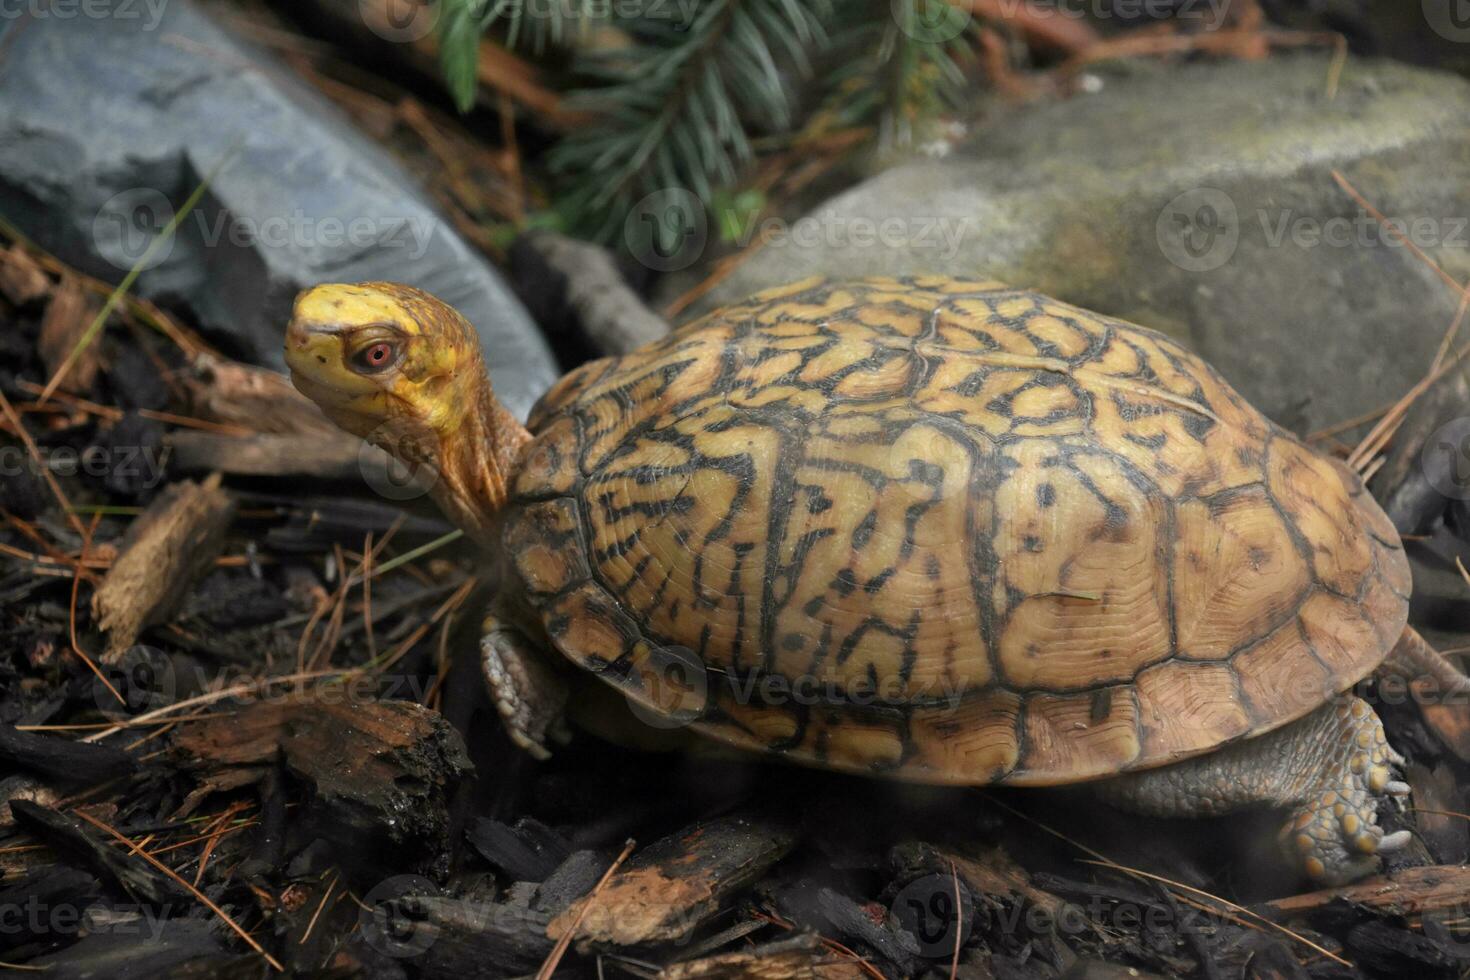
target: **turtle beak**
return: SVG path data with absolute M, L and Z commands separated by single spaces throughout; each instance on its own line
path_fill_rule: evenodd
M 300 373 L 309 375 L 321 373 L 340 360 L 341 347 L 339 338 L 332 332 L 314 327 L 299 320 L 293 320 L 288 326 L 285 337 L 284 352 L 286 362 L 293 374 Z

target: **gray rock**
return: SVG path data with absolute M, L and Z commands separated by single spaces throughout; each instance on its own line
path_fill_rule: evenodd
M 324 281 L 396 280 L 422 287 L 459 308 L 480 329 L 498 393 L 521 416 L 558 374 L 551 354 L 524 310 L 494 269 L 447 225 L 415 183 L 385 151 L 347 124 L 334 108 L 268 57 L 227 34 L 185 1 L 73 6 L 65 19 L 48 12 L 0 21 L 0 211 L 32 239 L 79 269 L 110 281 L 120 281 L 204 177 L 221 168 L 170 244 L 155 250 L 135 287 L 139 295 L 180 308 L 234 355 L 281 368 L 280 343 L 292 299 L 299 288 Z
M 1336 168 L 1383 214 L 1407 222 L 1410 237 L 1460 282 L 1470 276 L 1470 87 L 1457 77 L 1382 62 L 1348 61 L 1334 99 L 1327 96 L 1328 60 L 1318 56 L 1279 56 L 1267 62 L 1140 68 L 1101 75 L 1102 91 L 1051 104 L 1022 107 L 991 123 L 947 159 L 904 163 L 832 199 L 809 214 L 805 245 L 795 235 L 754 255 L 689 315 L 802 276 L 939 272 L 993 277 L 1172 333 L 1192 344 L 1261 409 L 1294 429 L 1310 429 L 1348 419 L 1396 398 L 1422 376 L 1456 310 L 1456 294 L 1369 218 L 1332 178 Z M 860 240 L 858 218 L 871 221 L 876 240 Z

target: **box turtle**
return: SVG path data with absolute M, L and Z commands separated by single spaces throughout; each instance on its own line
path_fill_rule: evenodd
M 1045 785 L 1092 781 L 1109 802 L 1149 815 L 1210 815 L 1266 805 L 1290 811 L 1282 836 L 1287 861 L 1321 883 L 1365 875 L 1409 833 L 1384 834 L 1377 824 L 1379 799 L 1407 793 L 1378 717 L 1351 689 L 1387 661 L 1459 686 L 1464 679 L 1406 626 L 1410 573 L 1398 535 L 1356 475 L 1269 422 L 1196 356 L 1161 334 L 999 283 L 921 277 L 793 284 L 712 313 L 631 354 L 581 365 L 544 395 L 525 428 L 494 400 L 474 330 L 454 311 L 419 289 L 384 283 L 315 286 L 298 297 L 285 344 L 294 382 L 339 425 L 434 473 L 433 494 L 448 515 L 491 551 L 503 576 L 481 645 L 485 678 L 514 741 L 543 756 L 577 665 L 626 696 L 640 718 L 814 766 L 935 783 Z

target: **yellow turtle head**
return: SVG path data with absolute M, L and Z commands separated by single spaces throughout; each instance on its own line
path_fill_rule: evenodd
M 453 435 L 467 416 L 477 410 L 485 377 L 478 339 L 473 327 L 455 310 L 421 290 L 401 284 L 370 282 L 355 284 L 324 284 L 307 289 L 297 297 L 285 341 L 285 355 L 294 385 L 340 427 L 380 445 L 395 455 L 408 456 L 397 443 L 407 436 L 448 438 Z

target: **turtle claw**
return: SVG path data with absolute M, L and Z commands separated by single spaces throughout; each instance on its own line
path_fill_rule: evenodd
M 1412 838 L 1412 833 L 1407 830 L 1402 830 L 1386 835 L 1378 842 L 1378 854 L 1387 854 L 1395 852 L 1407 846 Z
M 1318 772 L 1312 788 L 1303 794 L 1307 798 L 1283 833 L 1283 843 L 1299 867 L 1314 881 L 1328 886 L 1346 883 L 1377 871 L 1383 854 L 1402 849 L 1412 837 L 1408 830 L 1386 835 L 1378 823 L 1378 807 L 1384 798 L 1403 799 L 1411 790 L 1405 781 L 1394 779 L 1393 767 L 1402 757 L 1387 745 L 1381 723 L 1364 701 L 1354 699 L 1338 708 L 1336 738 L 1340 740 L 1324 758 L 1325 766 Z

